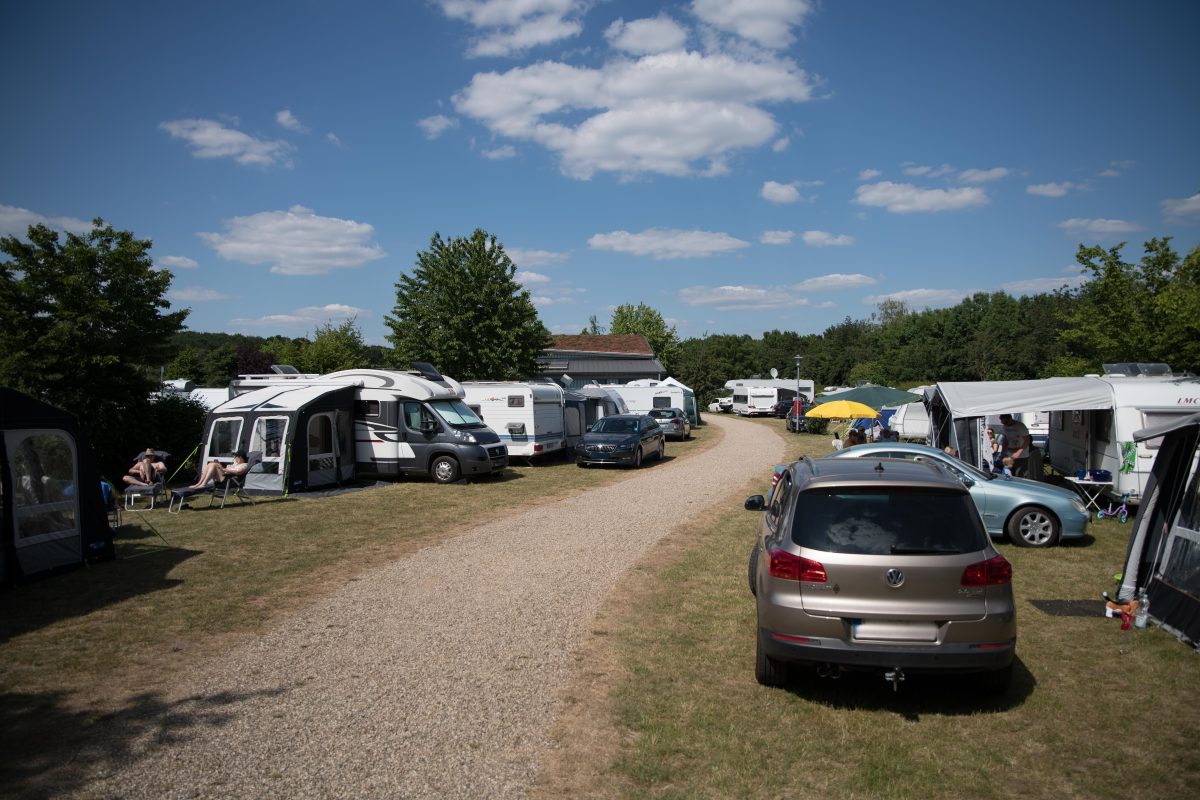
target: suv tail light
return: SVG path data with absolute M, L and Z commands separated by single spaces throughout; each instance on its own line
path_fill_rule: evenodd
M 769 575 L 782 579 L 824 583 L 828 580 L 823 565 L 815 561 L 777 549 L 771 549 L 769 553 Z
M 970 565 L 964 569 L 961 580 L 961 586 L 966 587 L 995 586 L 1005 585 L 1011 583 L 1012 575 L 1012 566 L 1001 554 L 990 559 Z

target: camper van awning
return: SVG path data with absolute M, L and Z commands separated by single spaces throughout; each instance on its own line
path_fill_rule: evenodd
M 937 384 L 937 389 L 954 418 L 980 417 L 1011 412 L 1101 409 L 1112 408 L 1113 400 L 1111 388 L 1098 379 L 1083 377 L 1033 380 L 970 382 L 946 382 Z

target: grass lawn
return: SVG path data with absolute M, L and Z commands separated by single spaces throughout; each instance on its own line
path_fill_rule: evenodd
M 802 677 L 786 690 L 763 688 L 753 680 L 755 613 L 745 574 L 757 514 L 740 509 L 740 499 L 769 488 L 769 466 L 761 479 L 700 524 L 673 537 L 637 577 L 583 657 L 603 665 L 585 678 L 601 688 L 573 687 L 559 743 L 562 748 L 539 789 L 540 796 L 666 798 L 1200 797 L 1200 656 L 1156 628 L 1132 633 L 1132 652 L 1121 655 L 1119 622 L 1099 616 L 1050 616 L 1029 601 L 1098 599 L 1122 564 L 1131 524 L 1095 522 L 1086 541 L 1045 551 L 1020 549 L 1004 541 L 997 546 L 1012 561 L 1019 616 L 1018 663 L 1012 691 L 1000 699 L 982 699 L 969 680 L 910 676 L 897 694 L 878 675 L 852 674 L 837 680 Z M 787 435 L 792 454 L 828 452 L 829 436 Z M 611 735 L 588 734 L 588 727 L 612 726 Z

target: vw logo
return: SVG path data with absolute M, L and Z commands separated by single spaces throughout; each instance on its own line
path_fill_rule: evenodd
M 901 570 L 893 568 L 888 570 L 885 574 L 885 579 L 888 585 L 893 588 L 898 588 L 904 583 L 905 577 Z

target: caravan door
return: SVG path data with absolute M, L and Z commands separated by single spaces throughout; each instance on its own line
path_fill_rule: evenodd
M 36 573 L 80 561 L 82 552 L 78 484 L 79 475 L 78 458 L 73 437 L 63 430 L 34 429 L 22 430 L 5 430 L 4 438 L 10 464 L 13 496 L 13 542 L 17 561 L 23 574 Z

